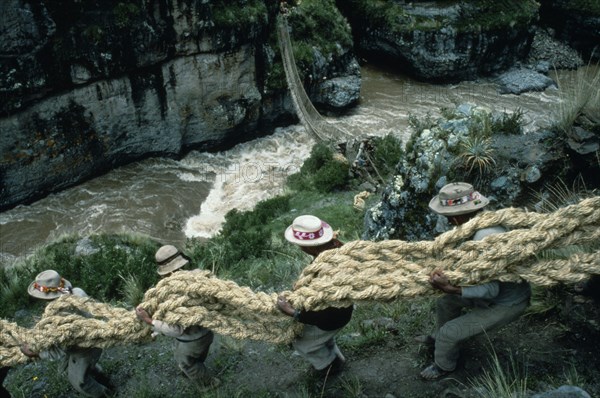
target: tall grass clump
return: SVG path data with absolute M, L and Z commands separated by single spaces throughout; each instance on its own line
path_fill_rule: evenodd
M 589 63 L 587 66 L 579 68 L 568 81 L 562 80 L 556 76 L 560 100 L 556 113 L 557 118 L 554 128 L 558 131 L 564 133 L 569 133 L 574 125 L 581 123 L 585 124 L 589 122 L 596 125 L 600 124 L 600 67 Z
M 521 398 L 529 397 L 527 386 L 528 380 L 526 371 L 522 370 L 516 360 L 511 355 L 508 366 L 504 369 L 495 351 L 492 348 L 490 364 L 490 368 L 484 370 L 482 375 L 472 380 L 471 383 L 478 396 L 482 398 L 496 398 L 500 397 Z
M 492 136 L 498 132 L 499 124 L 494 122 L 490 113 L 483 113 L 481 114 L 473 115 L 469 121 L 468 128 L 468 134 L 460 143 L 455 151 L 456 156 L 454 163 L 457 173 L 464 172 L 464 178 L 472 178 L 479 183 L 476 185 L 483 185 L 480 181 L 486 176 L 491 174 L 496 163 L 496 151 L 492 143 Z
M 540 191 L 534 191 L 532 194 L 532 204 L 530 205 L 535 211 L 545 213 L 550 213 L 558 210 L 563 207 L 579 203 L 582 200 L 598 193 L 594 190 L 589 190 L 582 178 L 577 178 L 570 187 L 561 178 L 552 184 L 548 184 Z M 532 314 L 543 314 L 562 305 L 564 298 L 565 285 L 559 285 L 549 288 L 534 286 L 532 290 L 533 296 L 531 301 L 532 305 L 528 308 L 527 313 Z M 543 250 L 534 255 L 541 261 L 562 260 L 572 258 L 578 254 L 582 254 L 589 253 L 600 250 L 600 242 L 589 241 L 584 244 L 578 245 L 567 245 L 556 248 Z
M 522 108 L 517 108 L 514 112 L 510 114 L 506 113 L 502 113 L 500 117 L 492 121 L 492 130 L 496 133 L 501 133 L 507 135 L 518 135 L 522 133 L 523 127 L 524 112 Z

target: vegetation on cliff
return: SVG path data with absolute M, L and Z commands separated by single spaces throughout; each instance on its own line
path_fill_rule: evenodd
M 487 31 L 509 26 L 511 27 L 527 25 L 536 20 L 539 5 L 535 0 L 520 1 L 516 0 L 499 2 L 484 0 L 468 1 L 454 0 L 439 2 L 432 8 L 430 13 L 422 12 L 413 12 L 419 8 L 426 9 L 427 5 L 420 6 L 418 2 L 408 5 L 391 0 L 387 0 L 374 2 L 365 0 L 338 1 L 341 10 L 354 19 L 368 21 L 368 25 L 398 34 L 415 31 L 433 31 L 451 27 L 463 32 L 480 31 Z M 439 10 L 449 10 L 443 13 Z
M 329 61 L 343 55 L 352 48 L 352 37 L 350 27 L 335 5 L 335 0 L 304 0 L 306 1 L 290 2 L 286 14 L 287 23 L 289 27 L 293 50 L 299 75 L 302 80 L 310 82 L 318 77 L 312 74 L 318 67 L 316 58 L 319 56 Z M 274 28 L 269 39 L 269 44 L 276 52 L 271 63 L 267 65 L 265 86 L 270 90 L 280 90 L 288 88 L 283 67 L 280 56 L 276 32 Z

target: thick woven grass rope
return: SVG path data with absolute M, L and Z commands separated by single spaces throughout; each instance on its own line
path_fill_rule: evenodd
M 444 270 L 454 284 L 467 285 L 482 283 L 494 279 L 509 281 L 525 280 L 540 286 L 579 282 L 592 274 L 600 274 L 600 252 L 594 249 L 600 240 L 600 197 L 593 197 L 549 214 L 530 212 L 520 209 L 508 209 L 484 213 L 465 224 L 441 235 L 432 241 L 409 242 L 392 240 L 378 242 L 354 241 L 323 253 L 303 270 L 292 291 L 282 292 L 296 308 L 319 309 L 329 306 L 344 306 L 359 302 L 387 302 L 398 299 L 436 293 L 428 283 L 429 274 L 436 269 Z M 276 310 L 277 293 L 254 292 L 231 281 L 218 279 L 208 271 L 182 271 L 160 281 L 155 288 L 148 290 L 141 305 L 156 319 L 185 326 L 201 324 L 221 334 L 241 339 L 251 339 L 282 343 L 292 341 L 302 326 Z M 104 348 L 124 343 L 146 341 L 150 335 L 150 327 L 138 321 L 133 311 L 115 307 L 86 298 L 64 296 L 48 304 L 41 320 L 30 330 L 0 319 L 0 365 L 8 366 L 28 360 L 19 350 L 19 344 L 26 342 L 36 352 L 56 345 L 65 347 L 73 345 Z M 504 225 L 510 232 L 490 236 L 476 242 L 469 239 L 477 230 L 497 225 Z M 554 251 L 553 257 L 544 255 Z

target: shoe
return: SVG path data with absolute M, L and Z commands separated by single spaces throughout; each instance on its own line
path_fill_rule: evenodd
M 425 368 L 422 372 L 421 370 L 420 376 L 424 379 L 429 380 L 434 380 L 442 377 L 450 373 L 450 371 L 446 371 L 440 368 L 434 363 Z
M 343 369 L 346 360 L 342 360 L 339 356 L 336 356 L 332 362 L 324 368 L 319 370 L 314 370 L 313 373 L 315 377 L 322 378 L 326 378 L 331 377 L 340 373 Z
M 330 376 L 338 374 L 343 370 L 345 364 L 345 360 L 338 356 L 335 357 L 335 358 L 329 366 L 329 374 Z
M 110 391 L 116 391 L 116 387 L 112 382 L 111 378 L 103 372 L 102 372 L 100 367 L 96 366 L 95 368 L 90 369 L 90 373 L 93 378 L 99 383 L 105 387 Z
M 413 341 L 419 344 L 430 346 L 436 345 L 435 344 L 435 339 L 430 335 L 420 335 L 413 338 Z

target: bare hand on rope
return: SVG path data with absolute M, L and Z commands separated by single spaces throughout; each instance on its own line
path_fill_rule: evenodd
M 437 269 L 430 274 L 430 278 L 429 283 L 435 288 L 449 294 L 461 294 L 462 290 L 460 286 L 456 286 L 451 284 L 447 276 L 441 270 Z
M 296 310 L 294 309 L 284 296 L 280 295 L 277 300 L 277 305 L 279 310 L 285 314 L 289 316 L 294 316 Z
M 24 344 L 20 346 L 20 349 L 23 354 L 30 358 L 35 358 L 39 356 L 38 353 L 33 352 L 29 347 L 29 345 L 28 344 Z
M 152 325 L 152 319 L 148 313 L 143 307 L 139 306 L 137 307 L 136 308 L 136 316 L 142 321 L 150 325 Z

